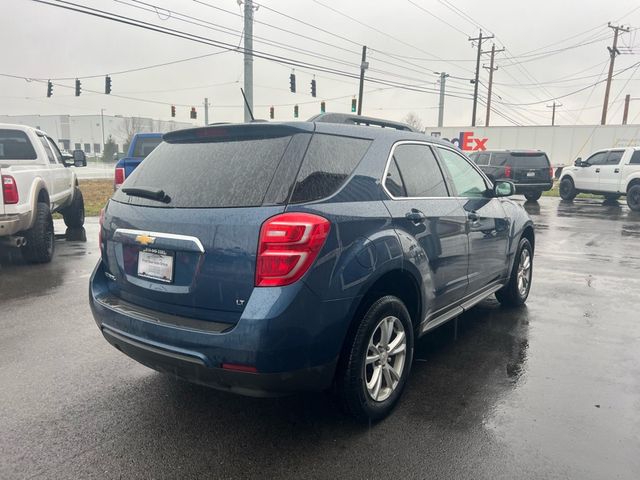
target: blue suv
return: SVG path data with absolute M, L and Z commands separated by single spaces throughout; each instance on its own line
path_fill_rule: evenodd
M 101 216 L 99 241 L 102 255 L 89 283 L 92 313 L 105 339 L 126 355 L 151 368 L 198 383 L 241 394 L 264 396 L 303 390 L 320 391 L 335 387 L 347 410 L 357 418 L 377 420 L 387 415 L 399 400 L 411 368 L 416 339 L 493 294 L 504 304 L 515 306 L 525 303 L 531 284 L 534 237 L 533 224 L 521 206 L 506 198 L 515 192 L 511 182 L 491 183 L 478 167 L 452 145 L 410 130 L 406 125 L 347 115 L 323 114 L 307 122 L 228 124 L 171 132 L 116 191 Z

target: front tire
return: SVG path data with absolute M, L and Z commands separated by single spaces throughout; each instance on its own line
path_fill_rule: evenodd
M 62 213 L 66 226 L 70 228 L 79 228 L 83 226 L 85 218 L 85 213 L 83 197 L 81 190 L 77 187 L 75 187 L 72 203 L 62 211 Z
M 54 252 L 55 240 L 52 215 L 48 204 L 43 202 L 38 202 L 36 208 L 34 226 L 24 234 L 26 241 L 26 245 L 21 249 L 23 257 L 27 262 L 34 263 L 47 263 L 51 261 Z
M 502 288 L 496 292 L 496 297 L 500 303 L 506 306 L 517 307 L 523 305 L 527 300 L 530 290 L 532 277 L 533 257 L 533 251 L 531 244 L 527 238 L 522 238 L 520 241 L 509 282 Z
M 636 212 L 640 212 L 640 184 L 635 184 L 628 189 L 627 196 L 627 204 L 632 211 Z
M 538 201 L 541 197 L 543 192 L 539 191 L 538 192 L 526 193 L 524 195 L 527 201 Z
M 571 178 L 565 177 L 560 183 L 559 192 L 560 190 L 560 196 L 562 200 L 569 201 L 573 201 L 577 194 L 573 180 Z
M 362 318 L 354 335 L 347 347 L 337 378 L 338 391 L 346 410 L 359 421 L 378 421 L 389 415 L 399 400 L 405 386 L 410 371 L 413 355 L 413 328 L 410 316 L 404 304 L 399 298 L 389 295 L 380 298 L 370 306 Z

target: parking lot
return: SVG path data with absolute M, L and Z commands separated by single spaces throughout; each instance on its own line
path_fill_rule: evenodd
M 394 414 L 377 425 L 361 426 L 339 412 L 329 395 L 310 394 L 274 399 L 245 398 L 178 381 L 145 368 L 116 351 L 101 336 L 90 313 L 87 298 L 88 279 L 99 255 L 96 218 L 87 219 L 86 232 L 71 232 L 67 240 L 63 224 L 56 220 L 57 252 L 51 265 L 24 265 L 17 255 L 0 252 L 0 478 L 275 478 L 634 478 L 640 473 L 640 293 L 640 214 L 631 213 L 625 204 L 592 199 L 566 204 L 555 198 L 542 198 L 539 203 L 524 204 L 538 227 L 533 286 L 526 308 L 506 310 L 491 298 L 457 320 L 420 339 L 406 394 Z

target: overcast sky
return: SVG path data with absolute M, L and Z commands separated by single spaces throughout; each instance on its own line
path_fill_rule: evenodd
M 623 98 L 627 93 L 639 99 L 631 103 L 630 120 L 640 124 L 640 9 L 638 0 L 529 1 L 413 0 L 258 0 L 254 29 L 255 50 L 301 62 L 310 63 L 358 76 L 362 44 L 369 46 L 369 78 L 419 87 L 423 93 L 366 82 L 363 114 L 400 120 L 413 111 L 430 127 L 437 124 L 438 72 L 448 72 L 445 125 L 470 125 L 473 87 L 470 83 L 475 65 L 475 50 L 467 36 L 477 36 L 479 24 L 496 36 L 482 46 L 489 51 L 492 41 L 508 50 L 496 56 L 493 125 L 550 123 L 551 111 L 546 105 L 558 97 L 557 124 L 599 124 L 604 93 L 604 83 L 570 96 L 564 96 L 605 78 L 613 31 L 606 26 L 609 21 L 631 26 L 631 32 L 621 35 L 615 71 L 624 70 L 613 80 L 609 123 L 621 122 Z M 55 81 L 53 98 L 46 98 L 46 83 L 0 76 L 0 114 L 94 114 L 105 108 L 105 113 L 170 119 L 170 104 L 176 104 L 178 120 L 188 121 L 190 105 L 198 108 L 198 122 L 203 121 L 203 98 L 208 97 L 211 104 L 210 121 L 242 121 L 242 54 L 26 0 L 0 0 L 3 9 L 0 18 L 0 73 L 35 79 L 71 78 Z M 77 3 L 233 45 L 241 45 L 242 11 L 236 0 L 69 0 Z M 290 66 L 256 58 L 254 64 L 254 108 L 256 117 L 268 118 L 270 105 L 274 105 L 276 120 L 293 120 L 293 104 L 299 104 L 301 120 L 320 112 L 320 100 L 326 100 L 328 111 L 347 112 L 358 89 L 358 79 L 316 72 L 318 98 L 310 97 L 311 68 L 296 68 L 298 94 L 289 93 Z M 130 73 L 117 72 L 214 53 L 203 58 Z M 73 91 L 74 77 L 95 76 L 82 80 L 83 94 L 77 99 Z M 104 74 L 112 74 L 112 96 L 96 93 L 104 90 Z M 480 97 L 486 97 L 487 70 L 481 72 Z M 484 124 L 485 107 L 478 106 L 478 125 Z M 328 34 L 294 19 L 325 29 Z M 488 55 L 483 55 L 483 64 L 488 64 Z

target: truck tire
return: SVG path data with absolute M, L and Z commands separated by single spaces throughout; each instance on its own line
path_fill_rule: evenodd
M 23 258 L 30 263 L 45 263 L 50 262 L 53 256 L 55 243 L 53 221 L 49 205 L 44 202 L 39 202 L 36 207 L 35 220 L 32 228 L 24 233 L 26 241 L 26 245 L 21 248 Z
M 75 187 L 72 203 L 61 212 L 63 216 L 66 226 L 70 228 L 79 228 L 83 226 L 85 218 L 85 213 L 83 197 L 81 190 L 77 187 Z
M 378 421 L 387 416 L 393 409 L 400 398 L 408 377 L 413 357 L 413 329 L 410 316 L 403 302 L 395 296 L 388 295 L 380 298 L 370 306 L 361 319 L 354 336 L 349 337 L 340 364 L 336 379 L 339 394 L 346 410 L 359 421 Z
M 636 212 L 640 212 L 640 184 L 633 184 L 629 189 L 627 193 L 627 203 L 630 209 Z
M 522 238 L 520 241 L 509 282 L 495 294 L 498 301 L 505 306 L 516 307 L 523 305 L 526 301 L 530 291 L 533 267 L 533 251 L 531 244 L 527 238 Z
M 540 199 L 542 195 L 542 192 L 540 191 L 538 192 L 525 193 L 524 195 L 528 202 L 529 201 L 536 201 Z
M 562 200 L 568 201 L 572 201 L 576 196 L 578 192 L 576 191 L 573 180 L 568 177 L 564 177 L 560 183 L 559 191 L 561 196 Z

